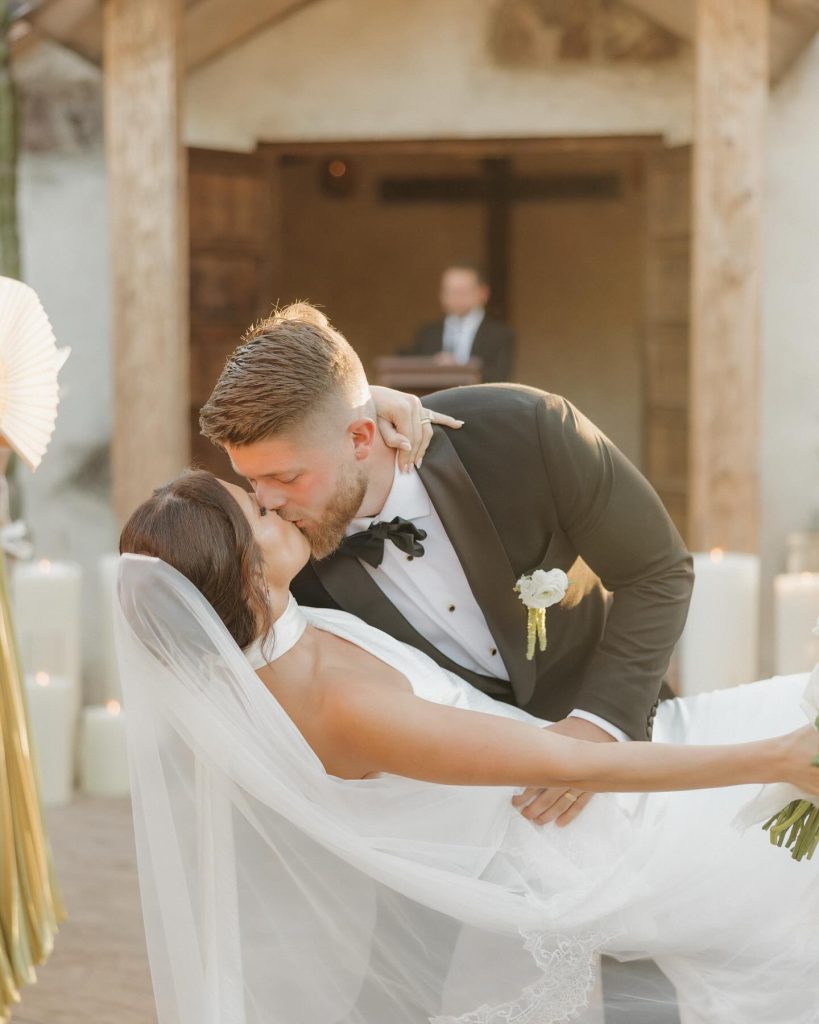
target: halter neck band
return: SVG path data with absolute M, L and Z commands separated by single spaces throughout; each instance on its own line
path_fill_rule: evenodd
M 260 637 L 244 649 L 244 653 L 251 666 L 257 670 L 274 661 L 289 651 L 299 640 L 303 634 L 308 622 L 291 593 L 286 609 L 273 624 L 270 632 L 264 637 Z

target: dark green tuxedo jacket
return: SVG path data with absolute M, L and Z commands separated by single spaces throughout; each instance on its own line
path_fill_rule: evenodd
M 564 398 L 519 385 L 482 385 L 439 392 L 424 399 L 425 406 L 466 420 L 459 432 L 437 427 L 419 474 L 448 534 L 508 670 L 510 683 L 468 671 L 441 654 L 401 616 L 356 559 L 337 554 L 308 564 L 292 584 L 293 593 L 302 605 L 344 609 L 421 650 L 489 694 L 553 721 L 578 708 L 599 715 L 636 739 L 650 738 L 659 693 L 673 648 L 685 622 L 693 581 L 692 560 L 655 491 L 612 442 Z M 547 611 L 548 647 L 531 662 L 525 658 L 527 613 L 513 589 L 519 575 L 538 569 L 563 568 L 572 582 L 565 599 Z

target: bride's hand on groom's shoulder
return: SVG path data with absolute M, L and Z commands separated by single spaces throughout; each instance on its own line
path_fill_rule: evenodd
M 512 804 L 528 819 L 539 825 L 555 822 L 559 827 L 564 827 L 572 822 L 588 804 L 594 795 L 574 788 L 561 787 L 553 788 L 540 788 L 530 787 L 512 798 Z M 576 717 L 570 717 L 545 728 L 571 738 L 595 742 L 616 742 L 614 737 L 589 721 Z
M 407 471 L 410 466 L 420 466 L 433 435 L 432 423 L 458 430 L 464 422 L 447 415 L 424 408 L 420 399 L 416 396 L 380 386 L 371 385 L 370 389 L 377 413 L 379 430 L 386 445 L 399 450 L 399 467 L 402 472 Z

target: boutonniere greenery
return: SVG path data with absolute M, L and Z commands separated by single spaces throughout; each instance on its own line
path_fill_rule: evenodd
M 528 610 L 527 641 L 527 660 L 534 659 L 536 642 L 542 652 L 547 648 L 546 609 L 552 605 L 559 603 L 564 597 L 571 582 L 564 571 L 557 569 L 545 570 L 539 569 L 531 573 L 522 575 L 517 581 L 514 590 Z

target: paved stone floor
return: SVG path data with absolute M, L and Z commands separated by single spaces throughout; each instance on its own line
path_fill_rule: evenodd
M 12 1014 L 12 1024 L 155 1024 L 156 1020 L 147 962 L 137 884 L 130 804 L 128 800 L 78 798 L 71 806 L 47 810 L 47 822 L 56 868 L 69 918 L 62 925 L 50 961 L 38 970 L 38 983 L 23 990 L 21 1002 Z
M 70 807 L 49 809 L 46 817 L 58 876 L 69 916 L 60 931 L 50 962 L 39 970 L 38 983 L 23 990 L 21 1002 L 12 1015 L 12 1024 L 156 1024 L 139 903 L 130 805 L 129 801 L 79 798 Z M 659 1010 L 654 999 L 673 997 L 669 984 L 651 963 L 620 965 L 609 962 L 604 965 L 603 978 L 609 1010 L 605 1024 L 679 1024 L 676 1010 Z M 588 1020 L 599 1021 L 599 1016 L 592 1011 Z M 628 991 L 628 997 L 618 998 L 619 991 Z

